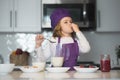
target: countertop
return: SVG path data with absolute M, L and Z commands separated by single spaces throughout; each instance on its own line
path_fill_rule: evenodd
M 97 72 L 91 73 L 81 73 L 74 71 L 69 71 L 65 73 L 52 73 L 45 71 L 40 72 L 36 73 L 24 73 L 21 71 L 13 71 L 10 73 L 6 75 L 0 75 L 0 80 L 77 80 L 90 79 L 99 80 L 103 79 L 107 80 L 111 79 L 110 80 L 116 79 L 120 80 L 120 70 L 112 70 L 109 72 L 101 72 L 99 69 Z

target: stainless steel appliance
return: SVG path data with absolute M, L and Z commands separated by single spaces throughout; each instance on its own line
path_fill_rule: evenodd
M 81 30 L 95 30 L 96 26 L 96 16 L 95 18 L 96 14 L 95 15 L 96 11 L 96 3 L 95 5 L 96 1 L 94 0 L 42 0 L 42 28 L 51 28 L 50 20 L 50 16 L 52 11 L 57 8 L 65 8 L 69 10 L 74 23 L 77 23 L 79 26 Z

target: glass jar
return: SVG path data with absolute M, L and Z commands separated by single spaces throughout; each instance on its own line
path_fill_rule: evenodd
M 110 55 L 108 54 L 102 54 L 101 57 L 100 64 L 100 68 L 102 72 L 109 72 L 111 68 L 110 59 Z

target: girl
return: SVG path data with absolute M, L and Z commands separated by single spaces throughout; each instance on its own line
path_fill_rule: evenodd
M 49 40 L 48 43 L 45 48 L 44 50 L 42 47 L 42 43 L 44 40 L 45 39 L 43 35 L 39 34 L 36 37 L 36 47 L 35 45 L 36 49 L 35 50 L 37 54 L 41 55 L 41 58 L 44 54 L 45 59 L 49 59 L 51 56 L 55 56 L 57 51 L 56 51 L 58 47 L 61 47 L 61 51 L 63 51 L 59 54 L 63 56 L 64 56 L 64 62 L 63 67 L 71 67 L 70 71 L 71 70 L 73 70 L 73 66 L 76 66 L 77 62 L 77 59 L 80 53 L 88 53 L 90 51 L 90 47 L 89 43 L 85 37 L 79 29 L 78 25 L 76 25 L 76 24 L 72 22 L 72 18 L 70 17 L 70 13 L 65 9 L 59 8 L 54 11 L 53 12 L 50 17 L 51 21 L 51 25 L 53 30 L 53 38 L 52 36 L 51 41 L 55 42 L 56 43 L 51 43 Z

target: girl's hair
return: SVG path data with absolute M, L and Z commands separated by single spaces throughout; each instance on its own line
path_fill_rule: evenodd
M 53 37 L 61 37 L 62 36 L 61 27 L 59 23 L 58 23 L 54 29 L 53 32 Z
M 54 39 L 56 37 L 62 37 L 63 33 L 62 35 L 62 30 L 59 22 L 54 29 L 53 31 L 53 35 Z M 75 33 L 73 33 L 75 32 L 71 33 L 71 37 L 75 38 L 73 37 L 75 37 Z

